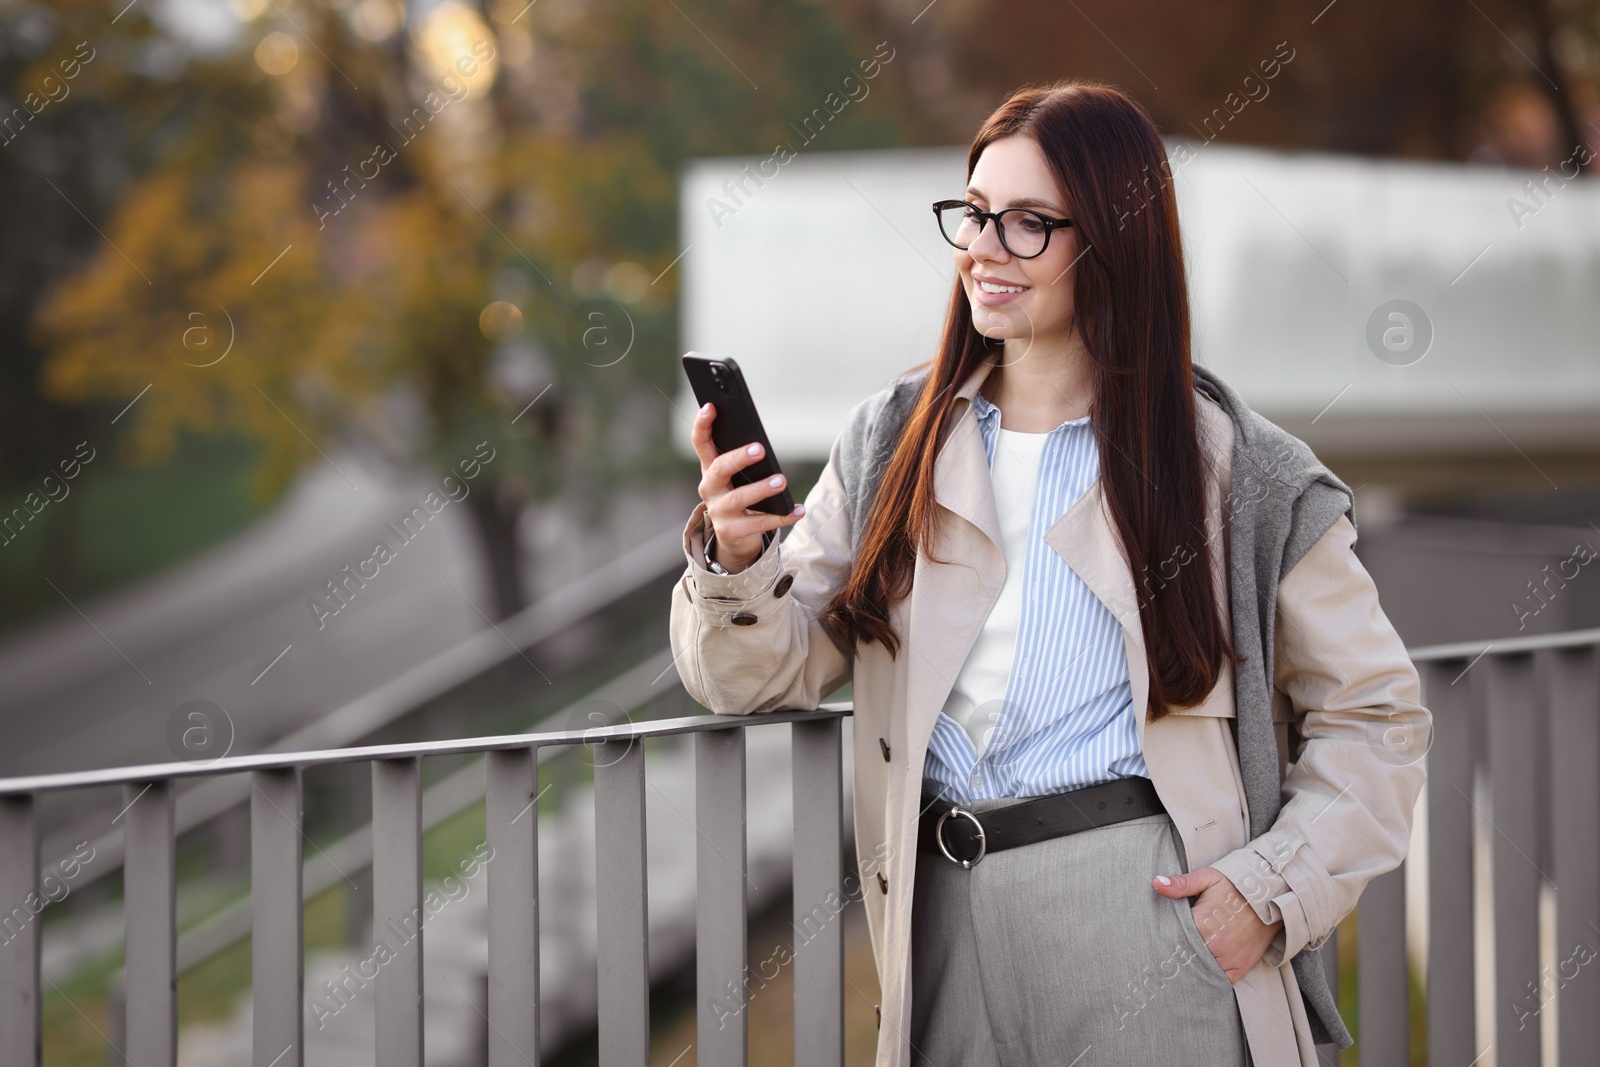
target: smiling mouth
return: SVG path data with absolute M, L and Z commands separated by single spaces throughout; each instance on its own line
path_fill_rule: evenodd
M 994 294 L 1017 293 L 1026 291 L 1027 286 L 1018 286 L 1004 285 L 981 280 L 976 283 L 983 292 Z

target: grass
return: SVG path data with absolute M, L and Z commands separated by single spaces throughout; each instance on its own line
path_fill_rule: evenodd
M 123 965 L 120 950 L 77 972 L 64 982 L 46 986 L 42 1005 L 44 1062 L 56 1067 L 102 1067 L 107 1061 L 107 1047 L 115 1038 L 109 1016 L 109 985 Z M 247 937 L 178 979 L 179 1026 L 229 1017 L 235 1010 L 239 996 L 248 990 L 250 982 L 250 942 Z M 305 938 L 308 949 L 344 944 L 347 886 L 340 885 L 305 902 Z
M 793 1062 L 793 963 L 777 965 L 788 957 L 777 946 L 792 945 L 791 900 L 786 896 L 759 915 L 752 915 L 748 932 L 749 992 L 744 1011 L 748 1037 L 749 1063 L 769 1067 L 789 1067 Z M 849 1067 L 869 1067 L 874 1061 L 878 1031 L 873 1009 L 881 998 L 863 904 L 853 899 L 839 915 L 844 924 L 845 961 L 844 1020 L 844 1063 Z M 650 1067 L 692 1067 L 698 1057 L 692 1050 L 697 1042 L 699 1000 L 696 993 L 693 963 L 680 974 L 656 987 L 650 999 Z M 550 1067 L 587 1067 L 598 1062 L 598 1041 L 592 1031 L 550 1060 Z M 731 1026 L 738 1024 L 738 1014 L 724 1013 L 710 1017 Z
M 82 969 L 58 985 L 46 986 L 42 1007 L 44 1034 L 44 1062 L 57 1067 L 102 1067 L 107 1061 L 107 1047 L 114 1037 L 109 1021 L 108 985 L 123 965 L 120 950 Z M 247 937 L 178 978 L 179 1027 L 231 1018 L 250 988 L 251 942 Z M 448 819 L 423 837 L 424 880 L 430 884 L 458 870 L 458 866 L 484 839 L 484 809 L 481 802 Z M 340 882 L 304 902 L 304 935 L 306 950 L 333 949 L 350 944 L 351 885 Z M 245 897 L 243 889 L 218 904 Z M 179 864 L 189 869 L 193 860 Z
M 1339 987 L 1337 991 L 1342 1017 L 1357 1043 L 1339 1055 L 1342 1067 L 1358 1067 L 1360 1060 L 1360 1025 L 1357 975 L 1359 908 L 1342 921 L 1336 934 L 1339 958 Z M 1408 1062 L 1416 1067 L 1427 1067 L 1427 1008 L 1425 992 L 1416 974 L 1408 967 L 1408 1001 L 1409 1037 Z
M 119 466 L 106 447 L 67 485 L 71 492 L 59 501 L 47 504 L 7 541 L 0 537 L 0 634 L 67 609 L 61 594 L 79 602 L 159 573 L 242 530 L 273 504 L 253 497 L 249 477 L 257 455 L 256 448 L 238 437 L 184 437 L 168 463 L 147 467 Z M 0 487 L 0 514 L 8 515 L 40 486 L 30 482 Z

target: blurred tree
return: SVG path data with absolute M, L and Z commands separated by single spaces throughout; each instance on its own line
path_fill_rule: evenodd
M 234 0 L 200 10 L 178 0 L 106 6 L 101 0 L 7 0 L 0 12 L 0 183 L 7 239 L 0 248 L 0 480 L 16 480 L 71 451 L 91 410 L 97 425 L 142 396 L 119 425 L 139 458 L 160 459 L 183 429 L 237 429 L 267 444 L 258 484 L 270 494 L 321 451 L 351 448 L 444 472 L 486 440 L 499 451 L 468 499 L 493 570 L 498 612 L 521 601 L 514 524 L 526 502 L 566 492 L 592 500 L 669 465 L 659 393 L 674 390 L 675 174 L 686 157 L 770 152 L 884 39 L 903 56 L 813 149 L 963 142 L 997 100 L 1021 82 L 1081 73 L 1131 86 L 1170 133 L 1276 146 L 1554 165 L 1597 129 L 1598 0 L 1484 0 L 1393 8 L 1373 0 L 1185 8 L 1018 0 L 1001 11 L 979 2 L 744 0 L 473 0 Z M 1264 98 L 1230 111 L 1281 42 L 1294 51 Z M 60 577 L 75 568 L 71 524 L 51 539 L 48 568 Z M 1556 137 L 1530 134 L 1529 101 L 1545 101 Z
M 1534 84 L 1548 98 L 1561 132 L 1561 157 L 1566 158 L 1578 144 L 1600 145 L 1600 131 L 1581 117 L 1585 110 L 1594 118 L 1600 118 L 1600 3 L 1553 4 L 1547 0 L 1516 0 L 1513 10 L 1517 25 L 1534 39 L 1534 55 L 1526 57 L 1539 76 Z M 1588 155 L 1579 155 L 1571 160 L 1580 171 L 1592 170 L 1594 159 Z
M 1370 0 L 1180 8 L 1018 0 L 1003 10 L 974 0 L 833 7 L 803 0 L 432 0 L 230 0 L 202 42 L 196 8 L 147 0 L 109 11 L 100 0 L 10 1 L 1 25 L 0 174 L 8 238 L 0 252 L 0 343 L 8 348 L 0 417 L 0 478 L 70 450 L 86 405 L 108 417 L 142 396 L 118 426 L 139 458 L 161 458 L 184 429 L 236 429 L 265 444 L 258 484 L 269 493 L 303 465 L 345 448 L 443 475 L 487 441 L 496 451 L 467 498 L 492 572 L 498 614 L 514 610 L 524 595 L 514 524 L 528 502 L 564 495 L 598 508 L 617 489 L 682 467 L 664 445 L 676 370 L 677 168 L 695 155 L 768 154 L 884 40 L 903 57 L 807 151 L 964 141 L 1003 94 L 1023 82 L 1081 73 L 1127 84 L 1172 134 L 1274 145 L 1435 158 L 1468 158 L 1485 138 L 1484 123 L 1510 83 L 1538 85 L 1567 141 L 1584 134 L 1595 99 L 1598 0 L 1497 0 L 1396 9 Z M 1263 99 L 1231 109 L 1282 42 L 1293 51 Z M 67 99 L 23 104 L 85 46 Z M 56 568 L 70 565 L 71 537 L 52 541 Z
M 807 114 L 873 51 L 859 27 L 814 4 L 661 5 L 640 0 L 465 3 L 449 0 L 404 11 L 391 0 L 345 2 L 232 0 L 243 25 L 233 46 L 186 60 L 182 82 L 207 89 L 172 101 L 151 133 L 160 144 L 97 213 L 105 239 L 40 303 L 32 341 L 49 354 L 41 373 L 46 394 L 61 404 L 124 401 L 149 385 L 127 428 L 136 455 L 153 461 L 169 452 L 179 431 L 233 428 L 265 443 L 260 488 L 279 489 L 300 466 L 344 449 L 444 475 L 492 449 L 465 497 L 480 533 L 499 616 L 518 609 L 525 599 L 515 522 L 527 503 L 564 493 L 595 509 L 623 485 L 651 482 L 684 466 L 665 445 L 675 380 L 676 168 L 690 155 L 771 152 L 790 116 Z M 828 129 L 828 149 L 897 143 L 904 100 L 889 91 Z M 96 108 L 149 107 L 132 51 L 108 48 Z M 123 19 L 130 39 L 162 37 L 163 29 L 138 7 Z
M 82 212 L 96 207 L 95 191 L 115 183 L 119 171 L 137 161 L 139 133 L 152 129 L 152 117 L 173 105 L 172 87 L 157 80 L 148 95 L 128 101 L 120 118 L 93 104 L 95 98 L 115 97 L 128 82 L 89 40 L 108 21 L 103 6 L 70 2 L 50 5 L 13 2 L 0 6 L 0 199 L 5 240 L 0 241 L 0 398 L 0 486 L 33 488 L 91 434 L 90 411 L 42 393 L 38 379 L 45 352 L 30 340 L 32 315 L 52 283 L 103 240 Z M 72 589 L 81 573 L 77 513 L 83 495 L 74 491 L 50 507 L 51 535 L 42 546 L 45 565 L 61 584 Z M 135 31 L 118 42 L 136 55 L 146 45 L 147 33 Z M 21 492 L 5 501 L 6 511 L 21 503 Z M 8 597 L 18 598 L 19 590 L 7 588 Z
M 1595 0 L 1435 0 L 1399 6 L 1374 0 L 1313 0 L 1284 6 L 1249 0 L 1229 5 L 1162 5 L 1090 0 L 1061 5 L 1047 0 L 1018 0 L 1004 5 L 947 2 L 931 7 L 922 21 L 936 24 L 945 51 L 937 66 L 971 92 L 952 116 L 948 137 L 964 140 L 1008 91 L 1023 83 L 1080 74 L 1121 84 L 1143 101 L 1165 133 L 1183 138 L 1386 156 L 1466 160 L 1484 139 L 1483 117 L 1507 85 L 1528 84 L 1546 98 L 1562 136 L 1534 166 L 1558 164 L 1585 141 L 1600 150 L 1600 52 L 1600 3 Z M 1273 79 L 1262 79 L 1261 61 L 1272 59 L 1281 41 L 1293 55 Z

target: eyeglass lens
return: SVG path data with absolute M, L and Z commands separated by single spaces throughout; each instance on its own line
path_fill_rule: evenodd
M 1039 215 L 1026 209 L 1008 209 L 998 214 L 1001 243 L 1014 255 L 1026 258 L 1040 254 L 1045 248 L 1049 232 Z M 964 204 L 942 207 L 939 213 L 940 226 L 947 240 L 959 248 L 966 249 L 979 238 L 984 220 L 975 217 L 970 207 Z

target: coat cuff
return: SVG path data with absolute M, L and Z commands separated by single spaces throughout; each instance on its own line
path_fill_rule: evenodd
M 1270 967 L 1279 967 L 1304 950 L 1318 948 L 1333 932 L 1332 926 L 1323 931 L 1312 924 L 1323 921 L 1315 903 L 1319 898 L 1316 880 L 1320 870 L 1322 879 L 1329 877 L 1299 839 L 1278 831 L 1270 831 L 1210 865 L 1230 880 L 1265 925 L 1280 921 L 1284 924 L 1261 959 Z M 1313 902 L 1308 915 L 1307 900 Z
M 685 589 L 692 587 L 693 594 L 690 598 L 703 618 L 714 625 L 747 625 L 756 620 L 734 617 L 754 615 L 759 618 L 765 600 L 771 600 L 774 587 L 783 573 L 780 540 L 775 530 L 764 534 L 766 544 L 760 556 L 746 568 L 732 575 L 719 575 L 708 569 L 705 553 L 705 503 L 701 502 L 695 507 L 685 528 L 683 542 L 690 581 Z

